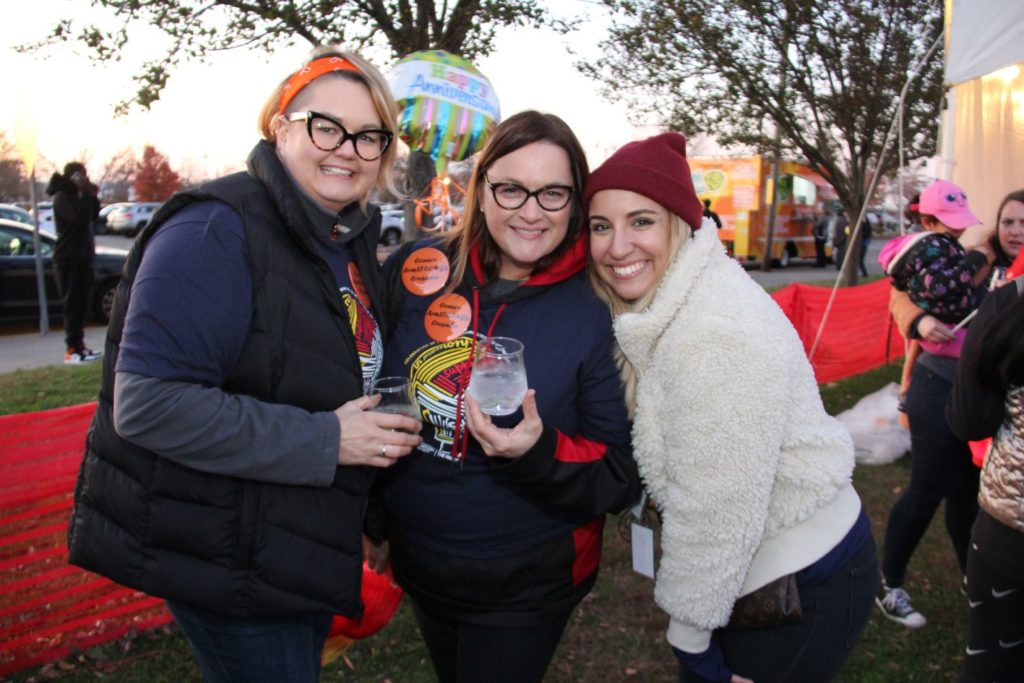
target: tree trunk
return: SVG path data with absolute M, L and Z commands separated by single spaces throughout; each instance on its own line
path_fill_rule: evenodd
M 860 215 L 862 206 L 869 200 L 862 192 L 860 196 L 846 197 L 846 200 L 840 199 L 849 221 L 850 234 L 846 242 L 845 254 L 849 254 L 849 258 L 845 259 L 846 264 L 842 271 L 842 276 L 840 280 L 843 286 L 856 286 L 859 282 L 859 271 L 861 238 L 863 230 L 868 228 L 866 224 L 858 232 L 856 223 Z M 856 179 L 852 182 L 863 182 Z M 863 220 L 867 223 L 866 215 Z
M 413 239 L 419 239 L 427 234 L 418 229 L 415 219 L 415 200 L 430 194 L 432 180 L 436 177 L 436 167 L 434 161 L 430 155 L 422 151 L 412 150 L 409 157 L 406 175 L 406 191 L 410 199 L 403 201 L 406 232 L 406 237 Z M 433 215 L 422 217 L 423 224 L 428 227 L 432 226 Z
M 857 217 L 854 217 L 851 221 L 851 234 L 847 243 L 847 248 L 850 252 L 844 269 L 843 280 L 845 286 L 856 286 L 859 281 L 859 269 L 860 255 L 861 235 L 859 231 L 854 231 L 855 226 L 853 224 Z

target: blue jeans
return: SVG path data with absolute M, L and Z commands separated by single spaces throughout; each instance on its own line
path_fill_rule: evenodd
M 322 652 L 332 621 L 331 614 L 312 614 L 270 619 L 235 619 L 222 617 L 176 601 L 167 601 L 168 608 L 191 644 L 206 683 L 264 682 L 269 683 L 314 683 L 319 680 Z
M 945 499 L 945 522 L 962 574 L 966 573 L 969 539 L 978 508 L 977 500 L 980 470 L 972 462 L 969 447 L 952 432 L 945 417 L 945 407 L 952 384 L 919 362 L 914 367 L 905 403 L 910 424 L 911 442 L 911 476 L 906 489 L 894 505 L 889 516 L 883 550 L 882 573 L 888 585 L 894 587 L 902 585 L 910 558 L 927 529 L 940 503 Z
M 859 261 L 859 271 L 862 276 L 867 276 L 868 272 L 865 264 L 865 260 L 871 240 L 871 236 L 867 234 L 863 234 L 861 238 Z M 866 224 L 863 229 L 868 230 Z
M 849 561 L 821 583 L 799 589 L 803 617 L 798 623 L 771 628 L 743 630 L 720 630 L 716 634 L 720 641 L 727 665 L 733 673 L 750 678 L 757 683 L 826 683 L 834 678 L 859 640 L 872 612 L 878 581 L 877 549 L 873 537 L 868 537 L 861 548 Z

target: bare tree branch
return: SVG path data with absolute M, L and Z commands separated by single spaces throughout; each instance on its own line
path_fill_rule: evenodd
M 850 212 L 863 203 L 869 177 L 878 164 L 884 137 L 896 113 L 899 94 L 909 74 L 942 29 L 941 7 L 929 0 L 602 0 L 611 13 L 612 25 L 602 45 L 603 57 L 577 65 L 582 72 L 598 79 L 608 97 L 629 104 L 637 122 L 658 124 L 692 134 L 708 133 L 724 144 L 740 144 L 761 152 L 774 151 L 776 129 L 781 137 L 781 153 L 802 159 L 830 182 Z M 932 60 L 909 89 L 903 113 L 910 157 L 930 155 L 934 151 L 941 92 L 941 57 Z M 883 170 L 894 167 L 896 155 L 890 155 Z M 784 67 L 785 87 L 781 87 L 780 67 Z
M 496 29 L 507 26 L 545 26 L 564 33 L 574 28 L 576 22 L 553 17 L 545 3 L 532 0 L 291 0 L 94 0 L 94 4 L 110 11 L 120 22 L 119 28 L 108 32 L 91 25 L 77 26 L 70 20 L 59 20 L 48 35 L 41 40 L 18 48 L 25 52 L 68 42 L 83 47 L 95 62 L 119 61 L 135 25 L 155 26 L 170 38 L 170 47 L 162 57 L 144 62 L 136 76 L 136 94 L 118 106 L 118 113 L 135 106 L 147 108 L 157 100 L 175 68 L 185 61 L 202 60 L 211 53 L 240 48 L 270 51 L 300 40 L 312 45 L 341 44 L 356 50 L 387 49 L 394 58 L 426 49 L 443 49 L 471 60 L 492 52 Z

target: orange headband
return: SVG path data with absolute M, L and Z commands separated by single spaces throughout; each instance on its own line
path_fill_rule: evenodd
M 303 67 L 288 79 L 281 91 L 279 109 L 279 114 L 284 114 L 287 106 L 301 90 L 314 80 L 327 73 L 335 71 L 351 71 L 361 75 L 361 71 L 349 61 L 341 57 L 333 56 L 316 59 Z

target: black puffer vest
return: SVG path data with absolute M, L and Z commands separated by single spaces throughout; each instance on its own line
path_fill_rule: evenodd
M 113 379 L 133 281 L 150 238 L 172 214 L 190 202 L 214 199 L 227 203 L 243 217 L 253 284 L 251 329 L 238 362 L 222 389 L 313 411 L 329 411 L 362 394 L 362 374 L 353 336 L 329 267 L 316 253 L 295 190 L 268 143 L 260 143 L 250 158 L 249 172 L 228 176 L 168 200 L 136 241 L 125 267 L 107 336 L 100 396 L 77 483 L 68 539 L 71 562 L 122 584 L 156 596 L 188 602 L 217 613 L 238 618 L 273 617 L 300 612 L 331 612 L 355 617 L 363 609 L 359 598 L 362 567 L 361 531 L 373 472 L 369 467 L 339 467 L 330 488 L 279 485 L 210 474 L 186 468 L 120 438 L 113 428 Z M 376 310 L 380 310 L 381 280 L 375 254 L 379 218 L 349 244 Z

